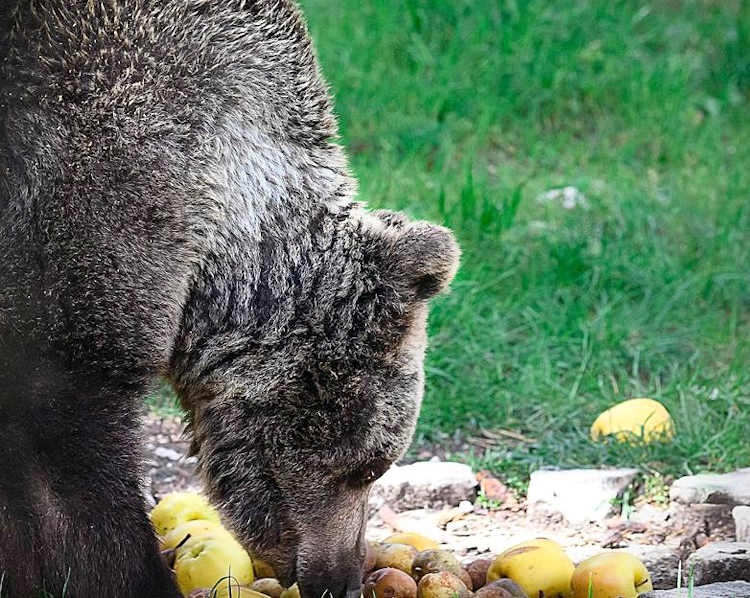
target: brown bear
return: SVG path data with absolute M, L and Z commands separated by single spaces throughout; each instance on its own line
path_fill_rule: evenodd
M 171 380 L 184 407 L 205 488 L 242 544 L 274 566 L 286 584 L 298 579 L 303 598 L 359 596 L 366 502 L 370 484 L 403 453 L 412 435 L 421 400 L 427 301 L 449 285 L 460 254 L 450 231 L 391 212 L 369 211 L 355 201 L 355 185 L 340 147 L 330 99 L 301 16 L 291 0 L 1 0 L 0 5 L 0 595 L 4 598 L 34 598 L 45 591 L 56 598 L 176 598 L 180 594 L 161 559 L 142 497 L 141 399 L 160 375 Z

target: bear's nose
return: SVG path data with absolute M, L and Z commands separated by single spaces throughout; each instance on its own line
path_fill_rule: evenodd
M 352 566 L 348 567 L 345 565 L 327 570 L 322 568 L 318 568 L 311 570 L 298 570 L 298 582 L 302 598 L 361 598 L 361 583 L 362 573 L 361 566 Z

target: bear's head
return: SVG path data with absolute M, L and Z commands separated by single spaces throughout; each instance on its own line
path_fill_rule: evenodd
M 290 276 L 288 315 L 282 318 L 272 310 L 265 311 L 262 340 L 243 345 L 243 359 L 233 358 L 221 375 L 233 391 L 194 406 L 192 415 L 194 443 L 209 494 L 240 541 L 253 553 L 272 565 L 283 582 L 298 580 L 303 598 L 319 598 L 326 590 L 334 597 L 359 596 L 365 547 L 364 536 L 369 488 L 408 448 L 414 429 L 423 393 L 423 359 L 426 343 L 427 302 L 447 287 L 456 271 L 460 252 L 449 230 L 423 222 L 410 222 L 400 214 L 386 211 L 367 212 L 357 207 L 311 241 L 307 256 Z

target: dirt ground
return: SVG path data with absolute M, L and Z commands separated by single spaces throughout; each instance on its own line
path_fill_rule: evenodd
M 368 522 L 368 539 L 375 541 L 382 540 L 395 531 L 417 531 L 441 541 L 446 548 L 465 558 L 499 552 L 519 541 L 539 536 L 550 537 L 561 543 L 574 560 L 583 559 L 603 549 L 622 548 L 641 554 L 670 552 L 681 558 L 708 542 L 732 538 L 733 529 L 722 524 L 710 525 L 705 519 L 656 505 L 640 504 L 629 520 L 613 517 L 602 522 L 576 525 L 567 524 L 558 516 L 529 511 L 522 501 L 506 509 L 488 510 L 474 504 L 469 512 L 460 512 L 456 509 L 439 511 L 416 510 L 396 514 L 385 507 Z M 148 472 L 152 481 L 152 492 L 156 501 L 166 493 L 181 490 L 200 490 L 200 483 L 195 474 L 195 458 L 185 458 L 188 443 L 182 436 L 182 422 L 177 418 L 160 418 L 148 416 L 145 423 L 147 453 L 150 459 Z

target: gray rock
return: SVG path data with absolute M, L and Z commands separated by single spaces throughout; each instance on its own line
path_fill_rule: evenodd
M 651 576 L 652 584 L 655 589 L 667 589 L 674 588 L 678 579 L 680 556 L 679 550 L 675 547 L 661 546 L 637 545 L 632 545 L 623 550 L 641 559 Z
M 746 598 L 750 598 L 750 583 L 742 581 L 719 583 L 710 584 L 694 588 L 692 593 L 686 588 L 667 590 L 662 590 L 641 594 L 639 598 Z
M 370 496 L 370 505 L 373 510 L 385 504 L 397 511 L 401 511 L 420 508 L 440 508 L 448 506 L 453 507 L 466 500 L 474 501 L 477 483 L 476 477 L 468 465 L 454 462 L 418 462 L 410 465 L 392 467 L 373 485 Z
M 732 514 L 735 525 L 735 537 L 738 542 L 750 542 L 750 506 L 737 506 L 733 509 Z
M 699 530 L 710 537 L 728 538 L 734 535 L 735 524 L 732 515 L 732 506 L 724 504 L 698 504 L 686 505 L 673 501 L 670 505 L 668 511 L 670 523 L 673 529 Z
M 613 510 L 612 502 L 631 484 L 638 472 L 638 469 L 621 469 L 607 470 L 585 469 L 556 471 L 540 470 L 531 474 L 527 497 L 530 511 L 541 510 L 561 514 L 568 522 L 575 523 L 604 520 Z
M 702 474 L 680 478 L 673 483 L 670 489 L 670 499 L 683 504 L 705 503 L 739 505 L 750 505 L 750 467 L 725 474 Z
M 167 459 L 172 461 L 176 461 L 180 459 L 183 455 L 175 450 L 165 447 L 160 446 L 154 449 L 154 455 L 158 457 Z
M 686 578 L 692 570 L 695 585 L 701 585 L 726 581 L 750 581 L 750 543 L 744 542 L 715 542 L 701 548 L 688 557 L 684 570 Z

